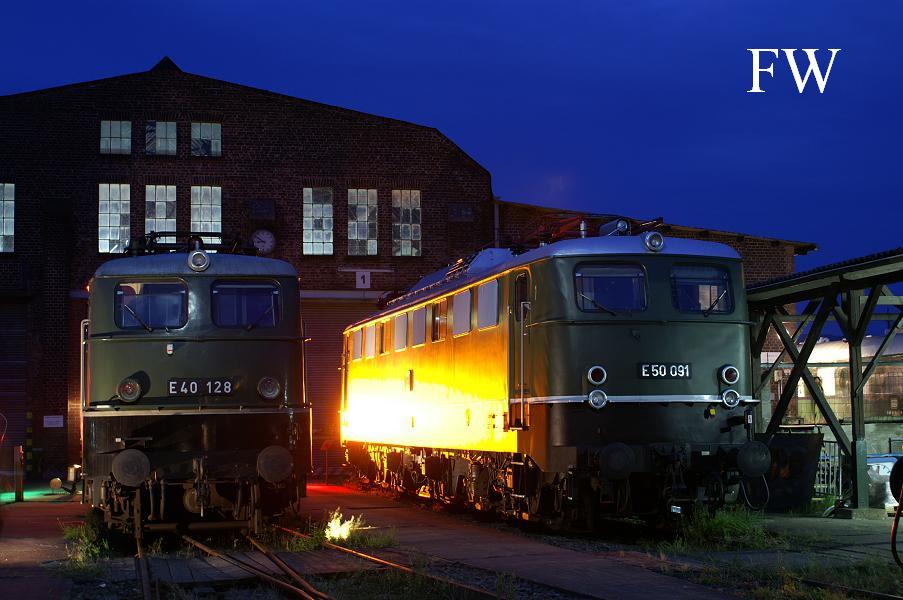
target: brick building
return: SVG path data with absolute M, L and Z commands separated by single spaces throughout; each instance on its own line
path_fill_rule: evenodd
M 255 232 L 270 232 L 276 243 L 268 255 L 290 261 L 301 275 L 302 308 L 306 323 L 309 396 L 314 406 L 315 450 L 337 437 L 340 334 L 345 325 L 371 312 L 382 294 L 405 288 L 422 276 L 482 247 L 517 241 L 534 220 L 563 211 L 493 200 L 490 173 L 436 129 L 326 105 L 183 72 L 168 57 L 146 72 L 0 97 L 0 359 L 0 413 L 9 421 L 0 464 L 8 463 L 9 445 L 26 443 L 33 475 L 55 473 L 79 459 L 78 323 L 87 316 L 86 285 L 99 263 L 117 257 L 130 235 L 169 230 L 223 231 L 249 240 Z M 811 250 L 811 245 L 664 224 L 666 234 L 724 241 L 742 253 L 749 278 L 759 280 L 792 272 L 794 255 Z

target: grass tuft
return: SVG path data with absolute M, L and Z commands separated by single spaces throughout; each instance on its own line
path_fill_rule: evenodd
M 64 570 L 72 577 L 81 578 L 93 577 L 99 575 L 101 571 L 98 561 L 109 556 L 111 552 L 109 543 L 97 526 L 92 524 L 85 524 L 74 526 L 66 526 L 62 529 L 66 546 L 67 558 L 62 565 Z

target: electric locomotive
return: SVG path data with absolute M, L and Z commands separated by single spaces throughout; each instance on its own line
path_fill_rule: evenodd
M 751 390 L 754 372 L 749 350 L 749 327 L 740 258 L 732 248 L 716 243 L 663 237 L 656 231 L 640 236 L 565 239 L 518 254 L 505 249 L 488 249 L 427 277 L 375 315 L 345 329 L 341 431 L 349 462 L 368 480 L 401 490 L 468 504 L 514 517 L 564 525 L 575 522 L 593 523 L 599 515 L 647 516 L 656 519 L 704 504 L 719 507 L 742 480 L 760 480 L 770 465 L 769 448 L 753 439 Z
M 294 267 L 283 261 L 227 252 L 236 245 L 210 244 L 206 249 L 202 238 L 192 233 L 187 244 L 161 243 L 156 233 L 132 243 L 131 256 L 106 262 L 97 269 L 89 286 L 89 319 L 82 323 L 83 501 L 98 510 L 109 528 L 140 531 L 177 529 L 238 528 L 256 531 L 265 519 L 277 516 L 305 494 L 311 457 L 309 408 L 304 401 L 298 279 Z

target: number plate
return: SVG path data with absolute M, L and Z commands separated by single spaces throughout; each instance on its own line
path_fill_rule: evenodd
M 691 379 L 691 363 L 638 363 L 638 374 L 639 378 L 650 379 Z
M 234 387 L 231 379 L 223 378 L 175 378 L 168 381 L 168 396 L 194 396 L 217 395 L 231 395 L 233 391 Z

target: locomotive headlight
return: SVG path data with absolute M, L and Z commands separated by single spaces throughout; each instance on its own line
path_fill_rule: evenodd
M 727 389 L 722 394 L 722 400 L 724 405 L 728 408 L 732 409 L 738 406 L 740 402 L 740 394 L 736 391 L 732 389 Z
M 202 250 L 194 250 L 189 254 L 188 261 L 188 265 L 193 271 L 200 272 L 206 270 L 210 264 L 209 256 Z
M 664 237 L 658 232 L 653 231 L 646 234 L 643 239 L 644 244 L 648 251 L 657 252 L 662 250 L 664 246 Z
M 587 378 L 590 383 L 594 385 L 602 385 L 606 381 L 607 377 L 607 372 L 601 365 L 596 365 L 589 368 L 587 374 Z
M 601 390 L 592 390 L 588 395 L 588 402 L 591 407 L 598 410 L 603 408 L 607 405 L 609 401 L 607 396 L 605 392 Z
M 728 385 L 734 385 L 739 381 L 740 373 L 736 367 L 732 365 L 725 365 L 719 369 L 719 377 L 722 382 Z
M 133 402 L 139 398 L 142 392 L 141 387 L 138 381 L 132 378 L 127 378 L 122 380 L 117 388 L 117 393 L 120 399 L 125 402 Z
M 264 398 L 268 400 L 273 400 L 277 398 L 281 390 L 281 384 L 273 377 L 266 376 L 261 378 L 257 386 L 258 393 Z

